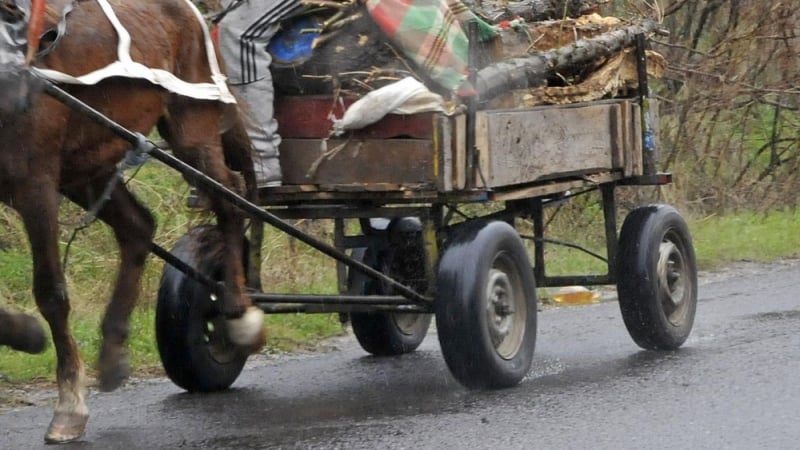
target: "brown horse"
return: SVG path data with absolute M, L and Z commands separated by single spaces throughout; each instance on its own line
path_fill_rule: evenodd
M 50 327 L 57 356 L 58 403 L 44 439 L 51 444 L 75 440 L 83 434 L 88 417 L 84 368 L 68 325 L 69 304 L 64 274 L 59 260 L 57 211 L 59 192 L 86 209 L 96 205 L 130 145 L 102 127 L 40 91 L 42 80 L 29 69 L 49 69 L 77 77 L 97 70 L 118 60 L 119 33 L 96 0 L 48 0 L 41 43 L 34 51 L 37 55 L 29 65 L 25 57 L 30 0 L 0 0 L 0 200 L 18 212 L 26 229 L 33 256 L 33 292 L 38 307 Z M 149 81 L 115 76 L 91 85 L 64 85 L 70 93 L 133 132 L 147 135 L 156 125 L 176 156 L 230 189 L 237 190 L 241 182 L 230 161 L 237 161 L 251 196 L 256 191 L 249 145 L 237 108 L 229 103 L 177 94 Z M 115 184 L 97 216 L 112 228 L 119 246 L 120 262 L 115 285 L 102 322 L 102 343 L 97 365 L 100 389 L 110 390 L 119 386 L 129 373 L 125 343 L 129 330 L 128 321 L 137 297 L 141 277 L 156 225 L 151 215 L 120 182 Z M 205 28 L 192 5 L 185 0 L 134 1 L 110 0 L 117 18 L 131 36 L 129 57 L 147 67 L 164 70 L 189 83 L 212 83 L 212 58 L 207 53 Z M 228 332 L 232 342 L 253 349 L 264 342 L 260 312 L 245 294 L 242 255 L 243 215 L 231 205 L 211 196 L 210 208 L 215 214 L 227 249 L 224 280 L 226 290 L 221 311 L 228 319 Z M 56 32 L 63 16 L 66 27 L 63 33 Z

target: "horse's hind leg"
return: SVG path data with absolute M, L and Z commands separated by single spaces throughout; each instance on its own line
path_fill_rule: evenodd
M 181 159 L 204 173 L 229 189 L 238 191 L 241 183 L 238 175 L 226 166 L 223 152 L 220 122 L 222 105 L 214 102 L 199 102 L 190 100 L 178 99 L 170 107 L 169 135 L 174 153 Z M 263 332 L 263 312 L 253 305 L 249 297 L 244 293 L 245 279 L 242 261 L 243 250 L 244 216 L 235 206 L 214 195 L 209 195 L 211 207 L 217 218 L 217 223 L 222 235 L 226 249 L 224 282 L 226 287 L 226 294 L 223 301 L 222 312 L 228 319 L 228 334 L 232 341 L 238 345 L 250 347 L 253 352 L 262 346 L 265 340 Z
M 138 202 L 122 183 L 118 182 L 107 201 L 100 210 L 97 217 L 112 228 L 120 251 L 120 261 L 114 289 L 102 322 L 102 344 L 98 360 L 99 386 L 102 391 L 111 391 L 120 386 L 130 374 L 126 344 L 129 332 L 129 319 L 138 297 L 141 279 L 155 229 L 155 223 L 149 211 Z M 106 180 L 102 179 L 85 188 L 65 192 L 69 198 L 85 208 L 89 208 L 97 200 L 96 196 L 105 188 Z
M 88 419 L 88 409 L 85 402 L 86 384 L 83 365 L 75 343 L 69 329 L 68 318 L 70 309 L 65 280 L 59 259 L 57 214 L 58 210 L 56 189 L 51 180 L 45 177 L 32 177 L 27 179 L 25 184 L 16 186 L 10 202 L 22 217 L 31 246 L 33 258 L 33 290 L 37 305 L 50 327 L 57 358 L 56 376 L 59 394 L 53 417 L 45 437 L 46 441 L 52 443 L 69 442 L 79 438 L 83 433 Z
M 15 350 L 33 354 L 40 353 L 46 348 L 46 336 L 44 330 L 35 318 L 26 314 L 9 312 L 0 308 L 0 345 L 7 346 Z

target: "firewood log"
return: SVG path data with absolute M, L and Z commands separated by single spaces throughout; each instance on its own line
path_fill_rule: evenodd
M 605 58 L 633 45 L 636 35 L 655 31 L 658 27 L 657 22 L 645 21 L 621 29 L 607 32 L 592 38 L 582 39 L 568 45 L 522 57 L 511 58 L 489 65 L 478 71 L 475 86 L 480 99 L 484 101 L 510 90 L 519 89 L 543 84 L 547 78 L 557 72 L 582 67 L 595 61 Z

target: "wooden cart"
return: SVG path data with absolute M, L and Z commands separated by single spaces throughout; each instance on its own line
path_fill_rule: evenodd
M 373 125 L 343 137 L 327 139 L 331 125 L 328 115 L 335 103 L 329 98 L 282 98 L 276 107 L 282 135 L 281 156 L 284 185 L 261 190 L 260 218 L 337 260 L 339 295 L 252 293 L 253 299 L 268 313 L 299 312 L 337 312 L 348 314 L 356 337 L 365 350 L 376 355 L 396 355 L 414 351 L 424 338 L 434 316 L 444 358 L 456 379 L 469 388 L 501 388 L 516 385 L 530 370 L 536 338 L 537 310 L 536 287 L 578 285 L 616 285 L 623 319 L 634 341 L 644 349 L 671 350 L 681 346 L 692 329 L 697 299 L 696 261 L 687 225 L 676 210 L 666 205 L 643 206 L 629 213 L 618 233 L 615 188 L 625 185 L 653 185 L 670 183 L 671 175 L 653 171 L 657 119 L 647 102 L 637 98 L 525 109 L 476 111 L 449 116 L 439 113 L 387 117 Z M 210 290 L 174 267 L 166 267 L 159 296 L 157 334 L 163 362 L 170 379 L 189 391 L 208 391 L 226 388 L 236 379 L 247 358 L 226 340 L 220 317 L 203 313 L 214 297 Z M 545 266 L 543 209 L 551 203 L 593 190 L 600 190 L 605 222 L 607 274 L 548 277 Z M 173 253 L 211 278 L 219 273 L 218 261 L 197 250 L 205 239 L 206 228 L 193 230 L 177 243 Z M 290 226 L 284 219 L 334 219 L 334 238 L 330 244 Z M 535 237 L 531 257 L 514 226 L 519 218 L 532 220 Z M 461 213 L 464 204 L 489 203 L 502 206 L 477 215 Z

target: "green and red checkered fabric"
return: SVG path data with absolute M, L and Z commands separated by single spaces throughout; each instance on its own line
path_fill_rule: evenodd
M 433 80 L 448 90 L 454 90 L 465 81 L 468 61 L 468 40 L 461 23 L 478 18 L 459 0 L 366 0 L 367 9 L 375 22 L 392 42 Z M 482 37 L 494 31 L 490 25 L 480 22 Z

